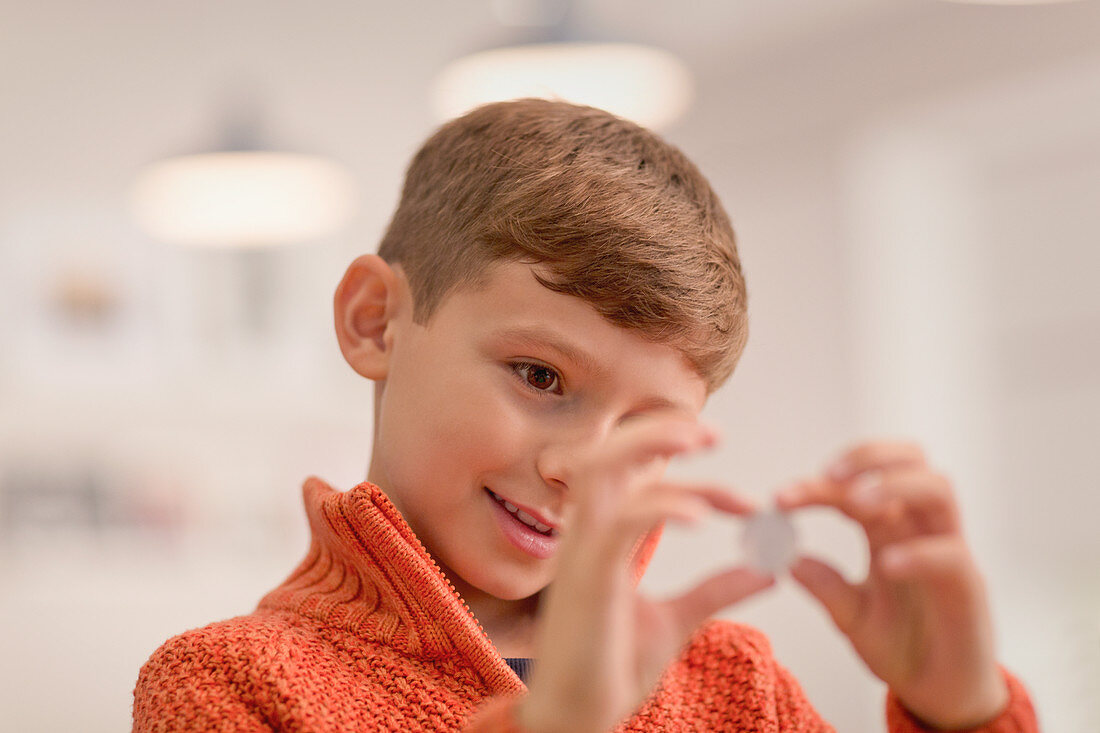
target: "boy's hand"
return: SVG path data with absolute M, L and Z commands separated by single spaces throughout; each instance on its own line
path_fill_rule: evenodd
M 731 569 L 711 577 L 679 597 L 659 602 L 640 596 L 631 579 L 630 554 L 638 539 L 666 519 L 693 521 L 711 508 L 731 514 L 750 514 L 755 508 L 747 501 L 717 486 L 659 481 L 669 458 L 707 448 L 716 442 L 714 431 L 691 419 L 664 413 L 636 419 L 622 426 L 602 444 L 569 459 L 571 470 L 565 480 L 571 503 L 556 578 L 543 597 L 537 646 L 539 665 L 535 668 L 528 695 L 519 708 L 520 723 L 532 732 L 567 731 L 578 733 L 607 730 L 635 710 L 656 684 L 663 670 L 681 649 L 694 629 L 712 613 L 775 583 L 773 578 L 744 569 Z
M 870 543 L 870 566 L 867 578 L 858 585 L 849 584 L 835 569 L 820 561 L 803 557 L 792 568 L 792 576 L 825 605 L 835 622 L 873 672 L 885 682 L 908 709 L 925 723 L 945 730 L 975 727 L 995 717 L 1008 702 L 1008 692 L 995 659 L 991 618 L 983 582 L 963 535 L 950 481 L 929 467 L 920 448 L 910 443 L 867 442 L 848 451 L 821 476 L 799 482 L 781 491 L 776 504 L 785 510 L 814 505 L 833 506 L 862 525 Z

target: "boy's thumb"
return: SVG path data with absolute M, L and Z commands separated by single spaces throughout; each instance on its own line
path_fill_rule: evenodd
M 735 568 L 712 576 L 678 597 L 666 601 L 678 620 L 684 634 L 689 634 L 705 620 L 724 608 L 771 586 L 776 582 L 774 576 L 759 573 L 747 568 Z
M 858 590 L 830 565 L 810 557 L 801 557 L 790 569 L 791 575 L 798 582 L 826 608 L 839 630 L 846 633 L 855 619 L 858 608 Z

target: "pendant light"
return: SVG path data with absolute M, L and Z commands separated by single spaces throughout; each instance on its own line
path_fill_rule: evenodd
M 641 44 L 586 38 L 576 23 L 574 4 L 563 0 L 496 0 L 499 20 L 513 27 L 517 36 L 525 36 L 523 41 L 476 52 L 450 62 L 437 76 L 432 89 L 434 110 L 441 119 L 449 119 L 484 103 L 530 96 L 559 99 L 601 108 L 654 129 L 668 127 L 689 109 L 693 92 L 693 78 L 685 63 L 666 49 Z
M 132 211 L 139 224 L 149 235 L 163 241 L 202 246 L 259 247 L 316 239 L 334 233 L 346 224 L 352 213 L 355 187 L 351 176 L 339 163 L 319 156 L 276 150 L 261 144 L 254 105 L 236 111 L 222 129 L 222 142 L 216 149 L 171 157 L 152 163 L 139 172 L 131 192 Z

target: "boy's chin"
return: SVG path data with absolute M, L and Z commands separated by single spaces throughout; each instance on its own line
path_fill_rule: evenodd
M 531 598 L 538 595 L 546 586 L 545 584 L 533 584 L 529 585 L 517 584 L 491 584 L 486 588 L 481 588 L 482 592 L 501 601 L 512 602 L 520 601 Z
M 548 583 L 534 579 L 524 579 L 513 577 L 507 578 L 479 578 L 477 582 L 466 581 L 467 583 L 486 595 L 501 601 L 512 602 L 520 601 L 534 597 L 547 587 Z
M 515 602 L 532 599 L 538 596 L 545 587 L 541 587 L 531 592 L 526 592 L 508 593 L 503 595 L 495 596 L 500 600 L 508 602 Z

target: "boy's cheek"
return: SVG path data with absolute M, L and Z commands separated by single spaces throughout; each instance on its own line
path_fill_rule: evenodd
M 459 407 L 453 404 L 443 409 L 431 409 L 401 416 L 409 419 L 394 420 L 389 423 L 391 443 L 399 455 L 395 457 L 426 469 L 429 463 L 449 473 L 463 468 L 480 473 L 512 472 L 517 464 L 528 457 L 531 428 L 506 405 L 489 397 Z

